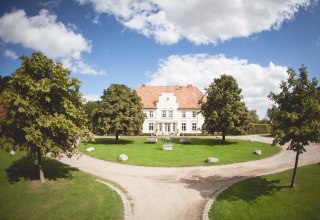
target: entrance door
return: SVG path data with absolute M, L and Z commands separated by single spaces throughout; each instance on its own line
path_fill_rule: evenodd
M 170 131 L 170 123 L 165 123 L 165 133 L 169 133 Z

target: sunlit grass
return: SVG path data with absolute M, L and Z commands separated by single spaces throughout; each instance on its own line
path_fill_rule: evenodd
M 0 150 L 0 219 L 97 219 L 123 219 L 123 210 L 121 200 L 117 193 L 102 184 L 97 182 L 93 176 L 81 172 L 75 169 L 54 160 L 46 160 L 44 164 L 44 170 L 46 178 L 46 183 L 42 185 L 38 179 L 37 173 L 32 161 L 27 160 L 24 153 L 18 153 L 14 156 L 9 155 L 9 153 Z
M 121 154 L 128 154 L 129 160 L 121 163 L 150 166 L 202 166 L 213 165 L 206 162 L 207 157 L 215 157 L 219 159 L 218 164 L 224 164 L 255 160 L 271 156 L 279 152 L 279 148 L 265 143 L 247 141 L 230 139 L 225 142 L 227 143 L 222 143 L 220 139 L 210 138 L 192 138 L 192 144 L 179 144 L 179 137 L 173 140 L 173 151 L 166 151 L 162 150 L 163 141 L 158 137 L 158 142 L 154 144 L 145 143 L 146 141 L 146 137 L 140 138 L 127 138 L 121 139 L 119 143 L 116 144 L 114 138 L 98 138 L 95 143 L 84 143 L 79 146 L 80 151 L 91 156 L 101 159 L 115 162 L 119 162 L 117 157 Z M 259 156 L 252 153 L 257 149 L 262 150 L 262 155 Z M 92 152 L 86 152 L 86 149 L 92 146 L 96 149 Z

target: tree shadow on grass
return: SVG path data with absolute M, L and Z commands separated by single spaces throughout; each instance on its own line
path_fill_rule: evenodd
M 223 177 L 219 176 L 212 176 L 206 177 L 194 176 L 190 179 L 182 179 L 179 181 L 186 184 L 186 186 L 184 187 L 191 189 L 197 190 L 203 198 L 209 198 L 215 193 L 222 189 L 223 187 L 227 186 L 236 182 L 238 182 L 246 178 L 247 177 L 237 176 L 230 178 Z
M 264 177 L 255 177 L 253 178 L 247 179 L 236 184 L 232 186 L 223 192 L 217 199 L 218 200 L 225 200 L 230 201 L 243 200 L 249 202 L 251 202 L 261 196 L 271 196 L 277 192 L 278 191 L 284 188 L 289 188 L 289 186 L 279 186 L 280 180 L 278 179 L 272 180 L 268 180 Z
M 246 179 L 248 177 L 237 176 L 230 178 L 223 177 L 219 176 L 212 176 L 204 178 L 197 176 L 193 176 L 192 179 L 181 179 L 180 181 L 187 184 L 186 187 L 192 189 L 199 191 L 201 196 L 205 198 L 210 198 L 214 194 L 224 188 L 231 185 L 232 186 L 228 188 L 220 194 L 217 200 L 224 200 L 233 201 L 238 200 L 253 201 L 257 198 L 261 196 L 270 196 L 283 188 L 288 188 L 288 186 L 279 186 L 280 180 L 268 180 L 263 177 L 257 177 Z
M 223 146 L 233 145 L 239 143 L 235 140 L 226 140 L 226 142 L 222 142 L 222 140 L 221 139 L 205 138 L 191 138 L 191 143 L 186 143 L 183 145 L 199 145 L 214 146 L 218 145 Z M 173 139 L 172 143 L 179 144 L 180 144 L 180 139 L 184 137 L 182 136 L 183 137 L 175 138 Z
M 123 145 L 130 144 L 134 143 L 134 141 L 125 139 L 119 139 L 118 142 L 115 142 L 115 138 L 97 138 L 96 137 L 95 142 L 88 142 L 84 144 L 101 144 L 114 145 L 121 144 Z
M 7 174 L 8 181 L 12 184 L 18 182 L 22 179 L 27 180 L 39 180 L 39 173 L 37 167 L 35 166 L 34 165 L 32 160 L 27 159 L 27 157 L 24 157 L 20 159 L 13 162 L 11 166 L 5 170 Z M 45 159 L 47 160 L 44 160 L 43 168 L 45 177 L 47 180 L 57 180 L 58 178 L 71 179 L 73 178 L 71 170 L 72 171 L 77 171 L 78 169 L 70 167 L 70 166 L 63 164 L 55 160 L 49 159 Z

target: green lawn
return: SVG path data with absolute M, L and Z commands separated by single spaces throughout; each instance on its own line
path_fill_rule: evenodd
M 123 219 L 123 210 L 121 200 L 117 193 L 102 184 L 97 182 L 94 177 L 62 164 L 54 160 L 45 160 L 44 170 L 46 177 L 46 184 L 41 184 L 37 179 L 37 175 L 34 167 L 31 161 L 27 160 L 24 153 L 19 153 L 13 157 L 8 153 L 0 150 L 0 219 L 95 219 Z
M 219 162 L 215 164 L 225 164 L 259 159 L 272 156 L 280 151 L 280 148 L 263 143 L 229 139 L 226 143 L 222 143 L 220 139 L 210 138 L 192 138 L 192 144 L 180 144 L 178 139 L 173 139 L 173 151 L 166 151 L 162 150 L 162 140 L 158 137 L 158 143 L 154 144 L 145 143 L 146 137 L 140 138 L 125 138 L 121 139 L 119 144 L 116 145 L 113 138 L 100 138 L 94 143 L 81 144 L 79 147 L 80 151 L 88 155 L 105 160 L 116 162 L 120 162 L 117 159 L 120 154 L 128 154 L 129 160 L 122 163 L 149 166 L 201 166 L 212 165 L 204 161 L 209 157 L 215 157 L 219 158 Z M 260 156 L 253 154 L 254 149 L 262 149 L 262 154 Z M 91 146 L 95 147 L 95 151 L 91 152 L 86 152 L 86 149 Z
M 221 219 L 235 219 L 239 220 L 256 219 L 262 220 L 265 219 L 272 220 L 276 219 L 305 220 L 320 219 L 320 192 L 319 188 L 320 184 L 320 165 L 318 164 L 298 168 L 295 188 L 287 188 L 291 180 L 292 170 L 270 175 L 248 179 L 238 183 L 232 186 L 219 195 L 210 212 L 210 219 L 220 220 Z

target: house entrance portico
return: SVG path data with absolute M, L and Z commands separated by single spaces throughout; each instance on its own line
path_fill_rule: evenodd
M 178 123 L 174 121 L 170 122 L 156 122 L 157 133 L 156 131 L 156 133 L 161 135 L 162 134 L 176 133 L 177 131 Z

